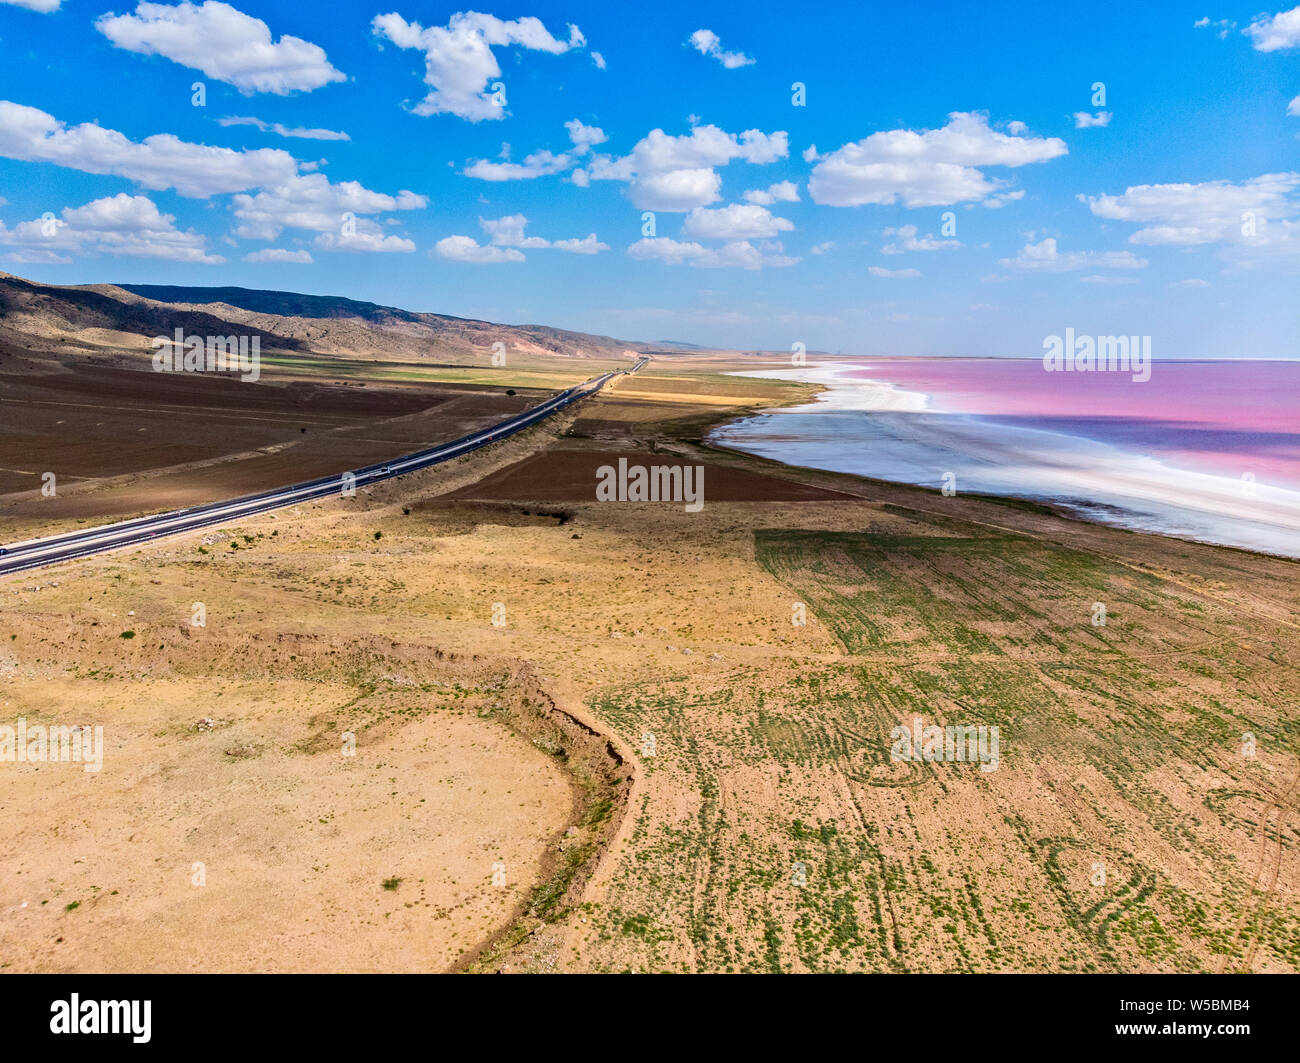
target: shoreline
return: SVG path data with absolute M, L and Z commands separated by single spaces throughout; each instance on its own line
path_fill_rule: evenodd
M 821 387 L 810 402 L 757 412 L 711 428 L 705 440 L 712 445 L 800 467 L 860 476 L 879 481 L 1041 503 L 1082 521 L 1293 560 L 1300 559 L 1300 491 L 1253 483 L 1248 497 L 1240 480 L 1179 467 L 1151 454 L 1130 452 L 1114 444 L 1048 429 L 1003 424 L 993 416 L 943 410 L 933 395 L 850 373 L 870 371 L 872 359 L 733 371 L 726 375 L 809 383 Z

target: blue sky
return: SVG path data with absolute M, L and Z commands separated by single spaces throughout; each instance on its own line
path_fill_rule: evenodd
M 0 268 L 53 283 L 121 281 L 258 287 L 344 295 L 418 310 L 710 345 L 893 354 L 1040 356 L 1045 334 L 1150 334 L 1156 357 L 1300 357 L 1300 9 L 1148 3 L 1139 5 L 849 4 L 657 3 L 647 10 L 576 2 L 485 3 L 477 16 L 440 4 L 139 4 L 0 0 Z M 204 106 L 193 105 L 193 83 L 204 83 Z

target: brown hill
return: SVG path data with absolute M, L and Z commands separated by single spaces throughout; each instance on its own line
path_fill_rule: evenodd
M 509 350 L 571 358 L 615 358 L 652 349 L 651 345 L 536 325 L 513 326 L 429 313 L 420 313 L 339 297 L 224 287 L 187 287 L 164 285 L 48 285 L 0 272 L 0 338 L 17 347 L 39 349 L 52 343 L 100 348 L 106 345 L 145 348 L 153 337 L 182 329 L 188 334 L 259 334 L 263 349 L 311 352 L 338 357 L 382 357 L 460 362 L 471 356 L 477 361 L 499 341 Z

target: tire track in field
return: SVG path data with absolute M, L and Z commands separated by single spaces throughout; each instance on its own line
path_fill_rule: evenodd
M 1254 903 L 1244 907 L 1237 921 L 1229 948 L 1220 961 L 1217 973 L 1226 973 L 1231 956 L 1235 953 L 1247 925 L 1253 922 L 1274 891 L 1279 877 L 1284 849 L 1283 832 L 1293 811 L 1290 800 L 1300 780 L 1300 762 L 1283 792 L 1274 795 L 1260 819 L 1260 836 L 1255 873 L 1252 880 L 1251 893 Z M 1251 973 L 1258 950 L 1261 934 L 1256 933 L 1237 972 Z M 1277 817 L 1274 833 L 1270 838 L 1269 822 L 1275 813 Z M 1276 839 L 1276 852 L 1272 849 Z M 1267 885 L 1262 885 L 1267 876 Z

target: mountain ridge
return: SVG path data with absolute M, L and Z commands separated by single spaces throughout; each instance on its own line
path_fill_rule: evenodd
M 0 330 L 12 340 L 55 339 L 65 343 L 80 340 L 103 346 L 103 335 L 122 337 L 124 345 L 139 348 L 158 335 L 171 335 L 176 328 L 209 335 L 239 331 L 260 336 L 264 348 L 334 356 L 386 356 L 413 358 L 480 358 L 500 342 L 509 350 L 568 358 L 624 358 L 654 351 L 659 345 L 539 325 L 507 325 L 469 318 L 415 311 L 350 298 L 227 286 L 194 286 L 131 284 L 52 285 L 0 271 Z

